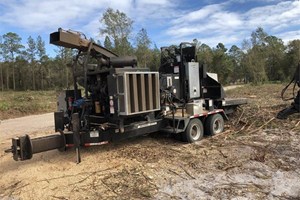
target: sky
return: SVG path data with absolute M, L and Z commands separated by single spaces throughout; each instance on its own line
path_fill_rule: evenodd
M 228 49 L 234 44 L 241 46 L 242 41 L 249 38 L 252 32 L 258 27 L 262 27 L 269 35 L 273 35 L 282 39 L 287 44 L 289 40 L 300 39 L 300 0 L 283 1 L 277 0 L 229 0 L 225 1 L 211 0 L 109 0 L 4 0 L 0 0 L 0 35 L 10 32 L 14 32 L 21 36 L 23 45 L 26 46 L 27 39 L 30 35 L 35 39 L 39 34 L 45 42 L 48 55 L 55 56 L 55 46 L 49 44 L 49 34 L 56 31 L 60 27 L 67 30 L 69 29 L 83 32 L 88 38 L 92 37 L 103 42 L 105 37 L 99 34 L 99 30 L 103 25 L 100 20 L 103 14 L 107 8 L 117 9 L 123 12 L 134 21 L 132 39 L 141 28 L 145 28 L 154 46 L 155 43 L 158 47 L 167 46 L 184 42 L 190 42 L 195 38 L 202 43 L 208 44 L 209 46 L 214 47 L 221 41 Z

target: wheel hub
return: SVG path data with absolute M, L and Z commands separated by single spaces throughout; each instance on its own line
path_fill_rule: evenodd
M 200 136 L 201 135 L 200 131 L 200 127 L 197 125 L 195 125 L 192 127 L 191 136 L 194 140 L 197 140 Z
M 218 119 L 216 120 L 215 121 L 213 125 L 213 128 L 215 133 L 221 133 L 223 128 L 222 125 L 221 121 Z

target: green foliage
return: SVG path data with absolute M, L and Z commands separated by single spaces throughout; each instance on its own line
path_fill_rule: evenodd
M 21 116 L 24 115 L 40 113 L 49 112 L 53 112 L 56 108 L 56 92 L 54 91 L 28 91 L 24 92 L 14 91 L 16 92 L 10 91 L 6 91 L 1 93 L 0 100 L 0 120 L 8 118 Z
M 15 91 L 16 87 L 15 68 L 14 63 L 16 54 L 19 54 L 24 46 L 20 43 L 22 39 L 21 38 L 18 34 L 10 32 L 8 32 L 2 36 L 3 38 L 3 43 L 1 46 L 3 54 L 4 60 L 8 62 L 9 62 L 10 67 L 8 68 L 7 66 L 6 71 L 6 85 L 8 90 L 10 87 L 10 77 L 9 68 L 12 68 L 12 78 L 13 88 Z M 1 78 L 3 83 L 3 73 L 1 73 Z
M 285 48 L 284 44 L 282 40 L 274 36 L 267 36 L 265 40 L 266 40 L 266 48 L 265 46 L 266 55 L 267 59 L 265 64 L 266 72 L 268 76 L 269 80 L 274 81 L 279 81 L 277 80 L 283 81 L 285 77 L 284 76 L 283 69 L 282 69 L 285 53 Z
M 214 49 L 196 39 L 192 41 L 196 45 L 198 61 L 202 64 L 206 64 L 210 72 L 218 73 L 220 81 L 223 83 L 240 82 L 251 82 L 254 84 L 260 84 L 269 81 L 273 82 L 286 81 L 291 78 L 300 59 L 300 40 L 292 40 L 286 47 L 281 39 L 271 35 L 268 35 L 260 26 L 254 31 L 252 32 L 250 40 L 244 39 L 242 45 L 242 49 L 234 45 L 228 50 L 223 43 L 219 43 Z
M 241 64 L 242 59 L 244 55 L 243 51 L 238 47 L 236 45 L 232 45 L 228 53 L 230 61 L 229 61 L 230 63 L 228 64 L 232 65 L 233 73 L 228 76 L 231 76 L 232 78 L 232 82 L 235 82 L 241 80 L 243 77 L 243 71 L 244 71 Z
M 104 43 L 104 47 L 107 48 L 107 49 L 112 51 L 113 50 L 112 43 L 109 37 L 107 36 L 106 35 Z
M 62 47 L 58 47 L 57 52 L 56 50 L 57 54 L 56 59 L 51 63 L 54 64 L 53 69 L 60 73 L 57 73 L 53 74 L 54 81 L 54 85 L 59 88 L 65 88 L 63 87 L 69 88 L 72 83 L 71 72 L 68 66 L 72 63 L 72 60 L 75 54 L 74 50 L 73 50 L 69 48 Z
M 261 83 L 267 81 L 268 79 L 265 69 L 264 57 L 259 47 L 254 47 L 243 57 L 242 61 L 242 65 L 244 65 L 245 73 L 245 78 L 246 82 L 252 82 L 255 84 Z
M 223 43 L 219 43 L 213 51 L 213 57 L 211 69 L 211 72 L 213 72 L 217 73 L 220 81 L 224 83 L 227 83 L 231 81 L 230 79 L 232 78 L 230 76 L 233 72 L 233 67 L 231 64 L 229 56 L 226 54 L 227 50 L 227 49 Z
M 42 40 L 41 36 L 38 36 L 36 41 L 36 45 L 38 60 L 41 62 L 43 59 L 47 59 L 46 56 L 45 42 Z
M 30 36 L 29 37 L 27 41 L 28 47 L 26 50 L 26 54 L 30 63 L 31 69 L 32 85 L 32 89 L 35 90 L 36 90 L 35 72 L 36 62 L 36 56 L 37 52 L 36 43 L 34 39 Z
M 137 47 L 135 53 L 138 59 L 138 66 L 143 67 L 147 67 L 150 65 L 151 57 L 151 51 L 150 49 L 151 41 L 148 35 L 146 30 L 143 27 L 138 33 L 136 37 L 136 45 Z
M 103 14 L 102 18 L 101 18 L 100 22 L 103 22 L 104 26 L 104 27 L 100 29 L 100 33 L 103 35 L 108 36 L 113 43 L 113 51 L 119 55 L 127 55 L 132 53 L 132 48 L 130 43 L 129 42 L 129 38 L 130 34 L 131 34 L 133 21 L 124 13 L 117 10 L 116 11 L 110 8 L 108 8 Z
M 203 44 L 200 45 L 197 52 L 198 61 L 202 64 L 206 63 L 209 69 L 213 68 L 212 67 L 213 57 L 213 52 L 211 48 L 207 45 L 203 43 Z
M 263 29 L 262 27 L 258 27 L 256 30 L 251 33 L 251 38 L 252 46 L 265 46 L 265 40 L 268 35 Z
M 20 53 L 20 49 L 24 48 L 24 46 L 20 44 L 21 40 L 22 40 L 20 36 L 18 34 L 10 32 L 8 32 L 2 36 L 3 38 L 3 43 L 2 48 L 5 60 L 8 60 L 12 62 L 14 61 L 14 55 Z
M 245 76 L 246 80 L 255 83 L 262 83 L 269 80 L 272 81 L 282 81 L 287 79 L 284 73 L 284 60 L 286 55 L 285 51 L 285 47 L 282 40 L 274 36 L 270 36 L 265 32 L 264 32 L 263 28 L 259 27 L 251 34 L 251 48 L 248 49 L 242 60 L 242 64 L 245 70 Z
M 9 104 L 6 102 L 0 102 L 0 111 L 5 111 L 9 110 Z
M 298 39 L 289 42 L 286 48 L 286 54 L 284 58 L 282 70 L 283 70 L 284 76 L 288 78 L 289 79 L 291 79 L 299 62 L 300 62 L 300 40 Z
M 29 36 L 27 40 L 28 49 L 27 47 L 26 51 L 27 55 L 29 61 L 33 63 L 35 61 L 36 53 L 37 53 L 36 44 L 35 40 L 30 36 Z
M 150 70 L 154 71 L 158 71 L 158 70 L 160 66 L 161 58 L 160 54 L 161 52 L 156 45 L 157 44 L 154 44 L 154 48 L 155 49 L 151 50 L 151 55 L 150 60 L 148 64 L 148 66 L 150 69 Z

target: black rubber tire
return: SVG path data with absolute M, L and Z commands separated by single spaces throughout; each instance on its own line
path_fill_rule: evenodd
M 185 131 L 185 132 L 182 133 L 182 140 L 185 142 L 192 143 L 198 141 L 202 139 L 204 135 L 203 126 L 202 121 L 196 118 L 191 120 L 190 121 Z
M 213 135 L 218 134 L 222 132 L 223 132 L 224 128 L 224 118 L 219 114 L 214 114 L 209 116 L 208 116 L 206 120 L 205 121 L 205 134 L 208 135 Z

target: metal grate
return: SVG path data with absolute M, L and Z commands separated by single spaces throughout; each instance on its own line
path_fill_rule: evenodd
M 160 109 L 159 86 L 159 76 L 158 72 L 126 72 L 119 76 L 118 79 L 119 106 L 119 115 L 130 115 L 149 112 L 155 111 Z

